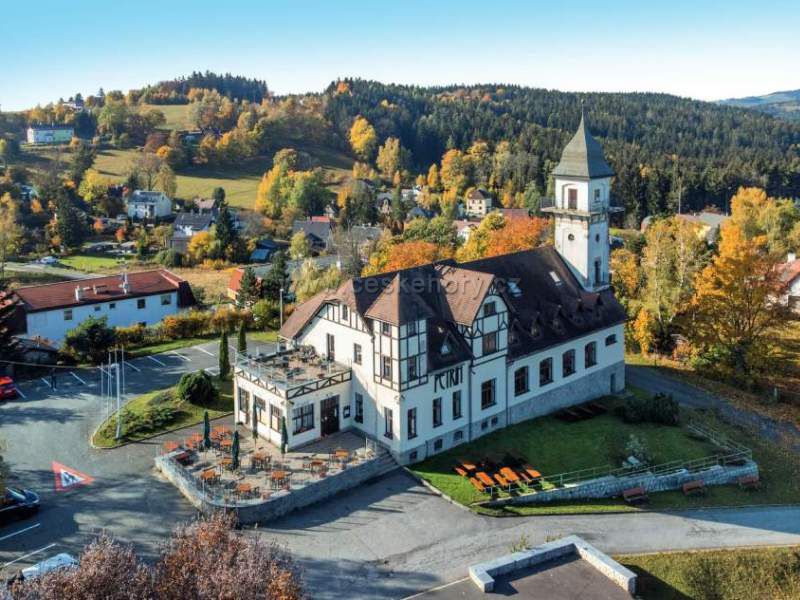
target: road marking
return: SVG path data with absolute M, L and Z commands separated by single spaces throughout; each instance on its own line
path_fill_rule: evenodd
M 136 371 L 137 372 L 141 372 L 141 369 L 137 367 L 130 362 L 126 361 L 124 361 L 124 365 L 130 367 Z
M 80 377 L 75 373 L 71 371 L 70 374 L 78 381 L 82 384 L 87 386 L 87 382 Z
M 0 537 L 0 541 L 2 541 L 23 533 L 32 529 L 39 527 L 42 523 L 37 523 L 20 530 L 10 534 Z
M 84 485 L 92 483 L 95 480 L 90 476 L 55 461 L 52 461 L 52 468 L 55 478 L 55 488 L 57 492 L 65 491 L 79 485 Z
M 27 397 L 21 390 L 17 385 L 14 386 L 17 393 L 24 399 L 28 398 Z
M 176 351 L 174 351 L 168 352 L 185 360 L 186 361 L 191 362 L 191 359 L 188 357 L 179 353 Z
M 147 358 L 161 366 L 162 366 L 166 367 L 167 365 L 158 359 L 152 356 L 149 356 L 148 354 Z
M 209 355 L 209 356 L 216 357 L 216 355 L 209 351 L 199 346 L 193 348 L 195 349 L 205 353 Z
M 52 389 L 52 387 L 48 380 L 43 377 L 41 377 L 41 379 L 46 385 Z
M 19 557 L 12 561 L 3 564 L 2 569 L 9 566 L 24 559 L 47 550 L 57 545 L 56 543 L 52 543 L 46 546 Z
M 219 369 L 217 368 L 207 368 L 203 370 L 210 375 L 215 376 L 219 374 Z

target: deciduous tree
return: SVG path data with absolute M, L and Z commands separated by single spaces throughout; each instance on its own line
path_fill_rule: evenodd
M 353 150 L 356 155 L 363 160 L 369 162 L 373 157 L 377 143 L 377 134 L 373 126 L 363 116 L 358 116 L 354 120 L 349 133 L 349 139 Z

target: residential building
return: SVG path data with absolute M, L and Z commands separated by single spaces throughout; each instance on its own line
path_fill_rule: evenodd
M 231 274 L 227 285 L 226 296 L 235 301 L 239 289 L 242 276 L 246 267 L 237 267 Z M 333 265 L 339 265 L 339 258 L 335 255 L 325 255 L 311 258 L 319 269 L 326 269 Z M 256 277 L 256 283 L 260 286 L 262 280 L 272 267 L 271 263 L 250 265 L 253 270 Z M 287 269 L 291 281 L 297 280 L 303 260 L 291 260 L 287 262 Z M 290 290 L 286 290 L 287 295 Z
M 560 245 L 457 264 L 451 260 L 379 275 L 348 280 L 337 289 L 324 292 L 295 308 L 279 332 L 287 347 L 271 356 L 237 356 L 235 368 L 236 419 L 251 428 L 254 409 L 259 436 L 280 444 L 281 418 L 285 418 L 290 449 L 343 429 L 352 429 L 383 444 L 400 463 L 412 463 L 509 425 L 621 390 L 624 386 L 623 330 L 626 314 L 608 285 L 602 265 L 595 278 L 595 250 L 603 257 L 599 244 L 581 253 Z M 595 233 L 595 222 L 602 222 L 611 210 L 607 193 L 585 210 L 590 221 L 578 221 Z M 575 208 L 554 213 L 557 232 L 573 226 Z M 594 148 L 588 144 L 582 158 L 569 146 L 564 157 L 573 163 L 595 161 Z M 575 173 L 564 187 L 595 188 L 594 171 L 581 178 Z
M 74 135 L 74 127 L 67 125 L 32 125 L 28 127 L 26 134 L 28 143 L 37 145 L 69 143 Z
M 332 246 L 333 220 L 327 217 L 318 217 L 306 220 L 295 220 L 293 224 L 292 233 L 303 232 L 308 240 L 313 251 L 318 253 L 328 251 Z
M 465 211 L 467 216 L 477 218 L 483 218 L 492 209 L 492 199 L 490 194 L 484 189 L 476 188 L 469 191 L 465 197 Z
M 469 238 L 473 231 L 477 229 L 479 224 L 478 222 L 465 220 L 455 220 L 454 224 L 458 238 L 463 242 L 466 242 Z
M 155 191 L 135 190 L 130 196 L 127 201 L 127 216 L 133 219 L 153 219 L 166 217 L 172 215 L 172 201 L 167 195 L 159 191 Z
M 797 258 L 795 253 L 789 253 L 786 262 L 779 265 L 780 277 L 784 287 L 781 297 L 782 304 L 788 307 L 795 313 L 800 313 L 800 259 Z
M 214 211 L 204 212 L 199 210 L 195 211 L 178 213 L 173 224 L 173 234 L 169 242 L 169 247 L 184 254 L 188 252 L 188 246 L 192 237 L 198 233 L 209 230 L 216 220 L 216 214 Z
M 17 288 L 12 294 L 17 304 L 17 333 L 47 341 L 52 344 L 60 344 L 68 331 L 75 328 L 88 317 L 107 317 L 109 326 L 154 325 L 167 316 L 175 314 L 196 304 L 191 288 L 187 282 L 167 270 L 162 269 L 102 277 L 82 279 Z

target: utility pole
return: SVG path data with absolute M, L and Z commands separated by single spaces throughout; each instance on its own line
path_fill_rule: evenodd
M 116 432 L 115 439 L 120 439 L 121 435 L 122 418 L 121 409 L 121 399 L 120 380 L 119 363 L 114 364 L 116 379 L 116 395 L 117 415 Z

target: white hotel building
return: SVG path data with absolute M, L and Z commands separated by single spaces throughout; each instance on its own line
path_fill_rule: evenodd
M 556 224 L 555 248 L 547 247 L 459 264 L 449 261 L 348 281 L 335 291 L 323 292 L 296 308 L 280 331 L 289 348 L 268 357 L 236 357 L 236 418 L 276 444 L 281 444 L 281 417 L 285 417 L 290 449 L 347 428 L 378 441 L 402 464 L 415 462 L 503 427 L 623 389 L 624 385 L 623 325 L 627 316 L 608 285 L 608 217 L 612 209 L 609 194 L 611 171 L 598 144 L 587 131 L 582 118 L 580 128 L 567 147 L 555 172 L 556 197 L 545 210 L 554 213 Z

